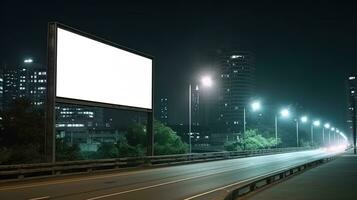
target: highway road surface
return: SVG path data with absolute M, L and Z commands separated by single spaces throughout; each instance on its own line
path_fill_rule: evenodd
M 217 189 L 221 189 L 230 184 L 242 181 L 277 170 L 328 156 L 332 154 L 321 150 L 312 150 L 308 151 L 243 158 L 174 166 L 133 171 L 85 176 L 81 176 L 44 180 L 40 180 L 23 183 L 19 183 L 0 186 L 0 200 L 19 200 L 23 199 L 28 200 L 56 199 L 77 200 L 111 200 L 115 199 L 126 200 L 137 200 L 141 199 L 150 200 L 185 200 L 212 199 L 213 194 Z

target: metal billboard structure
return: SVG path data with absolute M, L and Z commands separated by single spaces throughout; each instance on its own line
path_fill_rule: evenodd
M 89 106 L 141 112 L 147 113 L 147 155 L 153 155 L 153 150 L 154 136 L 153 131 L 154 91 L 154 83 L 153 79 L 154 69 L 154 57 L 111 42 L 93 35 L 89 34 L 65 25 L 55 22 L 50 22 L 48 28 L 48 45 L 47 53 L 48 58 L 47 93 L 47 101 L 45 115 L 46 119 L 45 150 L 46 160 L 49 162 L 55 162 L 55 153 L 56 149 L 55 142 L 56 127 L 55 108 L 56 103 L 61 103 L 85 106 Z M 138 80 L 130 79 L 131 83 L 125 86 L 135 85 L 136 87 L 127 89 L 122 87 L 118 93 L 123 92 L 123 94 L 114 94 L 115 98 L 113 98 L 112 91 L 108 91 L 99 97 L 93 96 L 93 93 L 83 93 L 82 98 L 66 92 L 71 89 L 71 85 L 64 87 L 61 82 L 57 82 L 58 74 L 58 68 L 59 31 L 73 35 L 72 41 L 79 40 L 95 45 L 94 50 L 99 49 L 99 52 L 94 52 L 100 54 L 102 48 L 112 52 L 104 54 L 104 58 L 103 62 L 111 65 L 111 61 L 108 62 L 108 54 L 114 57 L 118 55 L 124 58 L 130 57 L 135 60 L 130 63 L 125 63 L 120 72 L 125 73 L 132 73 L 130 74 L 120 74 L 118 75 L 133 77 L 138 73 Z M 106 73 L 113 75 L 116 71 L 109 71 L 116 69 L 111 66 Z M 57 87 L 60 85 L 63 89 L 59 97 L 57 93 Z M 131 70 L 137 66 L 140 62 L 143 66 L 137 70 Z M 80 91 L 86 91 L 85 88 L 75 87 L 80 94 Z M 120 82 L 110 82 L 114 85 L 124 85 Z M 79 60 L 83 56 L 77 51 Z M 128 72 L 123 68 L 131 66 Z M 63 79 L 66 73 L 62 73 L 60 79 Z M 119 59 L 113 59 L 113 62 L 120 62 Z M 75 48 L 85 43 L 81 43 L 74 46 Z M 140 77 L 146 81 L 138 84 L 141 81 Z M 81 82 L 81 78 L 78 78 L 77 82 Z M 78 57 L 73 55 L 72 60 Z M 69 80 L 69 84 L 75 85 Z M 131 90 L 143 90 L 134 92 Z M 151 69 L 147 69 L 149 66 L 150 62 Z M 60 52 L 66 52 L 61 49 Z M 83 79 L 84 85 L 86 80 Z M 106 77 L 101 77 L 107 80 Z M 75 67 L 80 65 L 76 65 L 72 67 Z M 120 78 L 115 81 L 121 80 Z

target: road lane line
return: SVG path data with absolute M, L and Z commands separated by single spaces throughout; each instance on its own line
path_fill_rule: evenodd
M 145 169 L 137 171 L 125 172 L 121 172 L 112 174 L 104 175 L 96 175 L 93 177 L 84 178 L 80 177 L 76 178 L 61 180 L 56 181 L 56 180 L 51 181 L 47 182 L 38 183 L 22 185 L 23 186 L 6 186 L 0 187 L 0 191 L 11 190 L 22 189 L 36 187 L 43 186 L 47 186 L 51 185 L 68 183 L 84 181 L 91 180 L 101 179 L 114 177 L 118 177 L 132 175 L 139 174 L 152 171 L 158 170 L 160 169 L 157 168 L 153 169 Z M 248 160 L 257 158 L 258 156 L 253 157 L 239 158 L 224 160 L 221 161 L 230 161 L 237 160 L 242 161 L 246 159 Z M 259 156 L 260 157 L 277 156 L 279 157 L 283 155 L 281 154 L 272 154 L 274 155 L 269 155 Z M 300 152 L 291 152 L 285 154 L 298 153 L 302 153 Z M 313 155 L 315 154 L 311 155 L 309 156 L 315 156 Z M 167 167 L 171 167 L 173 166 L 169 166 Z M 290 156 L 293 157 L 295 156 Z
M 207 192 L 202 193 L 183 199 L 184 200 L 191 200 L 214 192 L 228 188 L 233 186 L 238 185 L 242 183 L 252 181 L 250 180 L 258 179 L 258 178 L 270 175 L 280 171 L 286 169 L 296 166 L 296 164 L 290 166 L 281 168 L 274 171 L 257 176 L 250 178 L 237 182 L 227 185 L 222 187 L 207 191 Z M 307 162 L 310 162 L 317 159 L 317 160 L 323 158 L 321 157 L 319 158 L 311 159 Z
M 90 198 L 86 199 L 87 200 L 94 200 L 101 199 L 109 197 L 116 196 L 123 194 L 139 191 L 148 189 L 162 186 L 180 182 L 197 178 L 200 178 L 213 175 L 221 174 L 227 172 L 245 168 L 249 167 L 250 163 L 246 166 L 245 167 L 231 170 L 225 170 L 214 174 L 210 174 L 202 175 L 176 180 L 171 181 L 144 187 L 134 189 L 125 191 L 108 194 Z M 295 166 L 297 164 L 281 168 L 272 172 L 267 173 L 262 175 L 247 179 L 241 181 L 237 183 L 231 184 L 231 185 L 235 185 L 239 183 L 244 182 L 257 178 L 261 176 L 264 176 L 271 173 L 274 173 L 283 169 L 285 169 L 289 167 Z M 207 194 L 220 189 L 223 188 L 229 187 L 230 185 L 227 186 L 224 186 L 220 188 L 206 192 Z M 195 196 L 193 196 L 193 197 L 205 195 L 203 193 Z M 187 200 L 191 199 L 191 197 L 189 198 L 183 200 Z
M 28 200 L 39 200 L 50 199 L 50 196 L 43 196 L 45 197 L 32 198 Z
M 96 175 L 93 177 L 84 178 L 86 177 L 80 177 L 62 180 L 55 180 L 47 182 L 38 183 L 22 185 L 23 186 L 8 186 L 0 187 L 0 191 L 20 189 L 29 188 L 41 186 L 45 186 L 59 184 L 76 182 L 83 181 L 101 179 L 105 178 L 118 177 L 132 175 L 159 170 L 161 170 L 158 168 L 154 168 L 156 169 L 145 169 L 137 171 L 125 172 L 120 172 L 112 174 L 104 175 Z M 244 159 L 248 160 L 258 158 L 256 157 L 248 157 L 244 158 L 238 158 L 233 159 L 223 160 L 221 161 L 232 161 L 238 159 L 240 160 L 238 161 L 244 161 Z M 281 156 L 281 154 L 275 154 L 273 155 L 266 155 L 269 156 Z M 293 157 L 295 156 L 290 156 Z
M 100 179 L 104 178 L 121 177 L 119 176 L 133 175 L 156 170 L 160 170 L 158 169 L 147 169 L 149 170 L 144 170 L 135 172 L 119 173 L 120 174 L 99 175 L 94 177 L 82 178 L 77 178 L 62 180 L 57 180 L 59 181 L 54 180 L 54 181 L 31 184 L 20 186 L 5 186 L 1 188 L 0 187 L 0 191 L 9 190 L 19 189 L 30 188 L 40 186 L 45 186 L 58 184 L 76 182 L 83 181 Z M 221 166 L 220 168 L 215 168 L 209 169 L 206 171 L 209 171 L 221 169 Z M 250 163 L 241 163 L 244 164 L 252 164 Z M 169 178 L 171 177 L 166 177 Z

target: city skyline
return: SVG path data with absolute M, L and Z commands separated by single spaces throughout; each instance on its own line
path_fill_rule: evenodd
M 354 22 L 352 17 L 354 5 L 342 7 L 332 2 L 328 3 L 317 2 L 313 3 L 302 2 L 296 3 L 283 3 L 271 5 L 266 2 L 256 4 L 252 3 L 227 3 L 219 4 L 213 0 L 206 4 L 190 3 L 176 3 L 170 4 L 154 3 L 124 4 L 122 8 L 126 12 L 110 12 L 112 8 L 88 2 L 87 9 L 102 15 L 89 23 L 84 19 L 92 16 L 83 12 L 81 18 L 73 18 L 76 9 L 80 4 L 73 4 L 68 15 L 64 16 L 61 9 L 65 4 L 57 3 L 53 7 L 47 4 L 32 4 L 24 3 L 22 8 L 16 8 L 15 4 L 2 1 L 2 7 L 7 8 L 2 14 L 3 27 L 14 32 L 12 39 L 3 40 L 7 37 L 1 37 L 1 43 L 10 48 L 0 50 L 1 61 L 9 64 L 29 56 L 33 57 L 37 62 L 46 63 L 46 36 L 47 22 L 56 20 L 82 29 L 87 32 L 99 35 L 118 43 L 155 55 L 156 65 L 156 96 L 168 96 L 171 100 L 171 110 L 178 114 L 170 118 L 175 121 L 184 123 L 186 115 L 175 111 L 187 109 L 186 87 L 190 80 L 195 79 L 203 70 L 218 74 L 211 57 L 222 49 L 229 48 L 252 51 L 256 54 L 257 82 L 257 94 L 267 102 L 274 102 L 278 105 L 299 104 L 307 109 L 314 108 L 314 112 L 333 120 L 341 126 L 345 124 L 347 105 L 345 86 L 345 77 L 356 66 L 351 49 L 356 42 L 354 35 L 356 29 L 350 25 Z M 20 9 L 20 15 L 15 20 L 5 13 L 15 9 Z M 30 12 L 32 13 L 25 24 L 21 23 L 21 17 Z M 29 37 L 23 38 L 21 33 L 25 31 L 29 33 Z M 281 15 L 287 15 L 285 22 L 280 19 Z M 187 26 L 192 28 L 184 31 L 179 28 Z M 194 12 L 199 6 L 201 13 Z M 338 49 L 344 49 L 343 54 Z M 163 86 L 172 83 L 169 87 Z M 26 7 L 33 8 L 28 11 Z M 202 14 L 217 13 L 210 15 Z M 106 24 L 101 23 L 104 19 Z

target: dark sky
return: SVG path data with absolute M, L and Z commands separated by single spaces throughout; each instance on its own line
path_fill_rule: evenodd
M 326 119 L 341 126 L 346 119 L 345 111 L 347 102 L 344 79 L 349 72 L 357 69 L 356 51 L 357 43 L 357 6 L 349 1 L 237 1 L 180 1 L 116 1 L 119 3 L 111 3 L 104 1 L 49 1 L 45 3 L 38 1 L 27 1 L 19 2 L 1 0 L 0 5 L 0 62 L 15 63 L 27 56 L 33 57 L 37 62 L 46 63 L 46 43 L 47 21 L 57 21 L 107 39 L 119 44 L 145 52 L 155 57 L 156 67 L 155 81 L 156 89 L 155 94 L 157 99 L 166 94 L 171 102 L 171 120 L 183 122 L 187 101 L 186 88 L 189 82 L 197 77 L 200 71 L 215 69 L 207 58 L 210 53 L 225 47 L 249 50 L 255 53 L 256 57 L 258 96 L 268 103 L 279 105 L 300 104 L 309 112 L 322 119 Z

